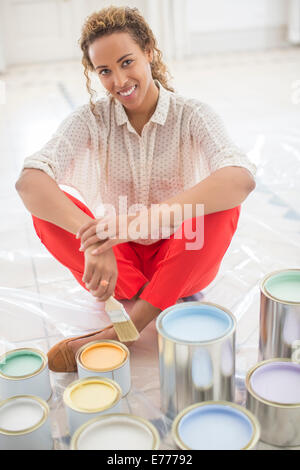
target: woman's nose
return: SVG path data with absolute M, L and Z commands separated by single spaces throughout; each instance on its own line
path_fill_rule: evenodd
M 114 75 L 114 84 L 116 89 L 118 90 L 123 88 L 126 87 L 127 83 L 128 82 L 127 77 L 124 73 L 120 72 L 116 72 Z

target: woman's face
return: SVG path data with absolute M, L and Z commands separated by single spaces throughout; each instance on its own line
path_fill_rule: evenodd
M 95 70 L 99 77 L 102 84 L 107 91 L 118 100 L 127 108 L 133 111 L 139 109 L 144 101 L 151 101 L 150 97 L 152 93 L 155 93 L 156 87 L 152 77 L 150 63 L 153 57 L 152 51 L 147 52 L 143 52 L 137 43 L 131 37 L 128 33 L 114 33 L 108 36 L 104 36 L 97 39 L 89 46 L 89 56 Z M 130 92 L 129 96 L 125 96 L 120 93 Z

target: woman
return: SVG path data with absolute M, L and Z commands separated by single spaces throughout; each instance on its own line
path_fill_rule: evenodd
M 167 72 L 151 30 L 136 8 L 109 7 L 91 15 L 84 24 L 80 42 L 88 91 L 91 96 L 90 103 L 80 107 L 65 119 L 49 142 L 38 152 L 25 159 L 24 167 L 16 187 L 25 205 L 32 215 L 34 227 L 41 241 L 57 260 L 69 269 L 80 284 L 103 302 L 114 294 L 117 299 L 136 299 L 130 318 L 140 331 L 163 310 L 181 298 L 194 294 L 207 286 L 215 277 L 237 226 L 241 204 L 254 188 L 255 167 L 228 137 L 221 120 L 209 106 L 199 101 L 179 95 L 168 84 Z M 76 371 L 75 352 L 83 344 L 92 340 L 116 338 L 112 325 L 103 330 L 81 337 L 64 339 L 48 352 L 50 368 L 55 371 Z M 151 238 L 150 226 L 137 237 L 130 232 L 130 225 L 140 215 L 140 228 L 157 213 L 159 226 L 155 236 Z M 89 72 L 96 72 L 107 94 L 93 103 Z M 87 205 L 60 189 L 58 183 L 77 188 Z M 182 224 L 177 224 L 175 209 L 170 210 L 171 217 L 168 223 L 163 220 L 170 207 L 179 207 Z M 126 236 L 121 237 L 118 222 L 110 232 L 105 231 L 112 221 L 125 223 Z M 106 205 L 105 218 L 99 217 L 99 204 Z M 191 231 L 197 243 L 187 245 L 191 238 L 184 230 Z M 167 226 L 170 237 L 164 237 L 161 230 Z M 188 204 L 191 209 L 189 216 L 184 215 L 184 209 Z M 198 206 L 204 207 L 204 217 L 199 216 Z M 99 229 L 99 221 L 108 223 Z M 176 237 L 180 227 L 182 236 Z

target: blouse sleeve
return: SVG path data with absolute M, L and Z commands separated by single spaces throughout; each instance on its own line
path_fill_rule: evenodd
M 229 136 L 220 117 L 209 105 L 202 103 L 193 113 L 191 124 L 191 129 L 192 137 L 197 141 L 201 157 L 211 173 L 223 167 L 230 166 L 237 166 L 246 168 L 255 178 L 256 168 L 255 164 L 251 162 L 246 154 L 239 148 L 235 145 Z
M 84 161 L 84 157 L 89 148 L 90 134 L 88 126 L 77 110 L 64 119 L 50 139 L 40 150 L 24 159 L 23 168 L 34 168 L 43 170 L 45 172 L 59 184 L 69 184 L 73 185 L 81 165 Z

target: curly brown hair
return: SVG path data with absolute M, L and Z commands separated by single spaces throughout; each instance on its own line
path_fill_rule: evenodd
M 172 78 L 166 66 L 162 60 L 162 53 L 157 47 L 157 43 L 153 33 L 146 21 L 137 8 L 110 6 L 92 14 L 86 20 L 82 28 L 81 36 L 79 43 L 83 53 L 82 62 L 86 79 L 86 85 L 90 98 L 90 104 L 93 114 L 95 114 L 95 105 L 92 100 L 95 92 L 91 87 L 91 80 L 89 75 L 89 71 L 93 72 L 94 68 L 89 56 L 88 50 L 90 45 L 97 39 L 105 35 L 109 35 L 115 32 L 128 32 L 132 38 L 140 47 L 143 52 L 148 48 L 153 51 L 153 60 L 151 64 L 152 79 L 156 79 L 161 83 L 163 87 L 172 92 L 175 90 L 168 84 L 168 75 Z M 106 92 L 107 96 L 111 93 Z

